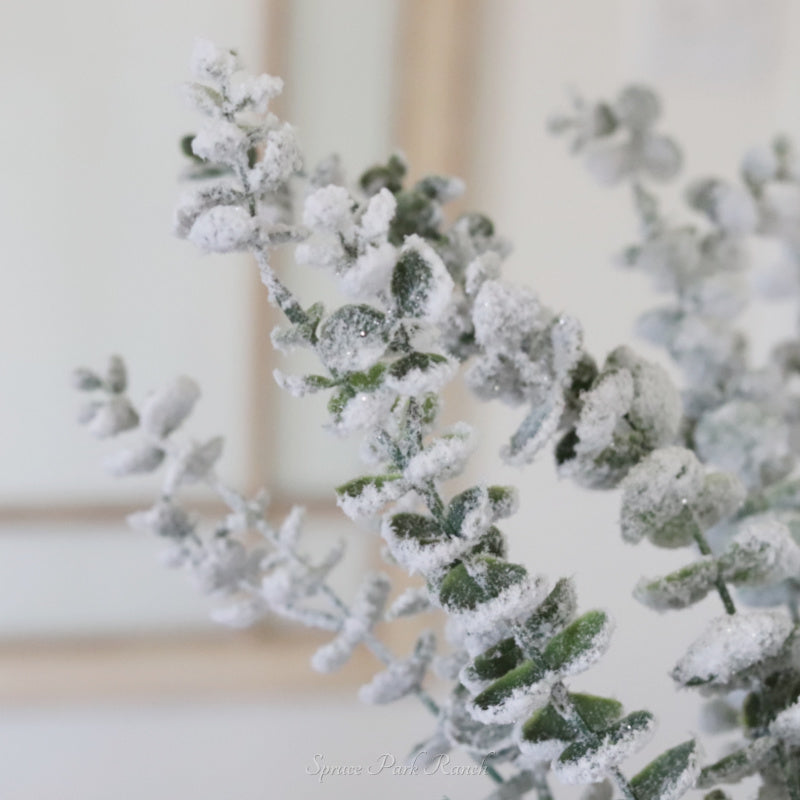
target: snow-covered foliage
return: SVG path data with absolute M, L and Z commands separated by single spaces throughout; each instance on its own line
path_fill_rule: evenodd
M 665 370 L 622 345 L 599 361 L 588 352 L 579 322 L 547 308 L 532 291 L 504 281 L 500 267 L 510 248 L 485 215 L 470 212 L 449 223 L 442 207 L 464 189 L 459 180 L 432 174 L 407 187 L 405 159 L 396 154 L 349 183 L 336 157 L 305 169 L 295 130 L 268 110 L 282 86 L 280 79 L 244 74 L 235 53 L 201 40 L 196 46 L 187 98 L 205 118 L 198 132 L 183 142 L 195 188 L 182 199 L 175 216 L 175 232 L 206 252 L 247 251 L 253 255 L 270 298 L 286 318 L 271 339 L 280 352 L 307 349 L 318 365 L 311 374 L 273 373 L 278 384 L 295 397 L 327 392 L 327 427 L 338 436 L 359 435 L 366 471 L 334 490 L 342 512 L 380 534 L 385 559 L 418 581 L 393 598 L 392 581 L 381 571 L 365 575 L 347 600 L 332 590 L 327 578 L 345 553 L 340 541 L 313 560 L 302 545 L 302 511 L 294 507 L 279 524 L 269 522 L 266 493 L 247 498 L 223 483 L 216 473 L 224 448 L 222 438 L 181 438 L 201 390 L 185 376 L 135 402 L 130 399 L 123 360 L 113 357 L 104 375 L 85 368 L 75 371 L 74 387 L 93 396 L 78 417 L 98 437 L 128 436 L 129 441 L 106 461 L 112 475 L 163 472 L 161 496 L 129 521 L 165 543 L 165 561 L 190 573 L 202 590 L 221 599 L 213 614 L 220 622 L 244 627 L 270 614 L 323 630 L 330 636 L 311 659 L 319 672 L 338 670 L 363 646 L 384 665 L 358 692 L 363 702 L 384 704 L 416 696 L 436 719 L 410 757 L 415 765 L 456 748 L 466 753 L 498 784 L 490 798 L 552 797 L 547 775 L 588 786 L 587 799 L 677 800 L 695 785 L 709 788 L 759 773 L 763 798 L 800 798 L 800 635 L 796 629 L 800 568 L 800 482 L 791 477 L 800 440 L 800 400 L 791 380 L 800 370 L 800 344 L 784 341 L 764 367 L 749 365 L 745 335 L 734 325 L 747 300 L 745 272 L 752 264 L 754 239 L 777 241 L 784 275 L 799 264 L 800 174 L 787 142 L 747 155 L 741 185 L 708 177 L 691 184 L 685 198 L 700 224 L 676 226 L 666 221 L 645 182 L 674 178 L 683 160 L 675 141 L 655 130 L 662 109 L 656 94 L 641 85 L 625 88 L 613 102 L 574 102 L 574 111 L 553 121 L 554 132 L 569 133 L 591 172 L 604 183 L 630 182 L 643 240 L 625 251 L 624 263 L 649 274 L 671 301 L 641 317 L 640 331 L 666 347 L 686 378 L 679 392 Z M 626 712 L 617 699 L 569 691 L 568 679 L 590 670 L 610 649 L 614 624 L 605 610 L 580 611 L 573 579 L 551 581 L 510 560 L 500 524 L 518 510 L 514 488 L 480 483 L 449 494 L 445 483 L 464 474 L 479 432 L 466 422 L 442 426 L 440 394 L 459 375 L 479 399 L 524 409 L 501 456 L 520 466 L 551 446 L 559 474 L 595 490 L 621 487 L 621 532 L 626 542 L 698 549 L 698 557 L 679 570 L 636 584 L 635 598 L 660 611 L 686 608 L 717 592 L 727 614 L 712 620 L 671 671 L 678 686 L 697 686 L 728 711 L 727 725 L 742 728 L 743 740 L 733 754 L 701 768 L 704 756 L 694 739 L 670 748 L 629 779 L 623 763 L 650 740 L 656 722 L 649 710 Z M 347 300 L 336 308 L 302 302 L 271 265 L 277 247 L 291 247 L 296 265 L 327 271 Z M 432 611 L 446 616 L 445 643 L 429 629 L 420 633 L 407 656 L 396 656 L 381 638 L 382 628 L 398 619 Z M 211 528 L 187 506 L 184 487 L 200 484 L 215 493 L 228 509 Z M 432 669 L 445 685 L 436 699 L 426 687 Z M 737 604 L 767 606 L 742 613 Z
M 642 240 L 624 251 L 622 264 L 648 274 L 657 290 L 669 295 L 667 304 L 642 314 L 638 327 L 643 337 L 664 347 L 684 374 L 682 420 L 672 440 L 663 442 L 631 469 L 623 482 L 621 524 L 623 539 L 634 543 L 646 538 L 657 547 L 697 547 L 700 557 L 666 576 L 641 579 L 633 592 L 640 601 L 660 611 L 686 608 L 717 592 L 727 615 L 712 620 L 672 670 L 676 683 L 716 694 L 718 704 L 734 712 L 725 729 L 742 727 L 743 741 L 737 750 L 700 771 L 698 787 L 709 788 L 759 774 L 763 783 L 759 798 L 800 798 L 800 750 L 794 724 L 800 687 L 800 650 L 797 643 L 798 593 L 800 586 L 800 492 L 792 474 L 796 464 L 798 405 L 796 374 L 800 368 L 797 334 L 775 346 L 765 365 L 751 364 L 747 337 L 738 319 L 748 304 L 752 285 L 768 299 L 797 296 L 800 259 L 800 172 L 794 148 L 786 138 L 777 138 L 770 147 L 751 149 L 742 161 L 740 182 L 708 176 L 689 183 L 684 198 L 695 219 L 677 224 L 663 212 L 646 179 L 668 177 L 669 169 L 659 173 L 643 155 L 660 105 L 648 91 L 627 89 L 614 103 L 577 103 L 574 115 L 559 119 L 553 130 L 574 133 L 573 149 L 585 152 L 589 169 L 605 184 L 628 179 L 641 228 Z M 636 122 L 620 123 L 622 97 L 626 97 Z M 734 689 L 745 697 L 738 712 L 727 700 Z M 606 389 L 610 397 L 625 398 L 622 382 Z M 740 612 L 738 604 L 761 606 L 760 610 Z M 620 129 L 629 132 L 629 141 L 618 143 Z M 663 136 L 656 149 L 670 150 Z

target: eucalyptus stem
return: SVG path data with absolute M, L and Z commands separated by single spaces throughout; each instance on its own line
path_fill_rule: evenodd
M 726 613 L 733 616 L 737 611 L 733 600 L 725 582 L 720 576 L 716 576 L 714 583 L 719 596 L 725 608 Z M 711 549 L 704 535 L 698 525 L 695 529 L 694 538 L 702 555 L 707 556 L 712 555 Z

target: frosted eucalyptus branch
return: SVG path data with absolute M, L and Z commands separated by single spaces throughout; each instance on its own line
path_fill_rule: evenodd
M 725 694 L 733 688 L 748 687 L 743 720 L 746 735 L 762 742 L 758 748 L 748 746 L 702 771 L 699 786 L 710 786 L 760 772 L 767 797 L 798 793 L 797 780 L 783 765 L 776 776 L 773 763 L 787 761 L 787 728 L 776 738 L 771 720 L 784 717 L 797 695 L 793 690 L 780 694 L 767 687 L 776 684 L 796 686 L 800 673 L 794 624 L 777 612 L 738 613 L 727 584 L 738 586 L 743 599 L 773 606 L 785 598 L 795 624 L 794 588 L 800 575 L 800 547 L 792 526 L 793 482 L 778 483 L 794 468 L 796 401 L 789 383 L 796 343 L 787 341 L 774 350 L 771 364 L 757 370 L 747 364 L 746 335 L 732 324 L 747 300 L 742 273 L 752 265 L 753 234 L 780 239 L 777 250 L 785 288 L 787 267 L 794 271 L 798 262 L 798 239 L 790 223 L 796 213 L 788 210 L 800 194 L 793 154 L 783 139 L 770 150 L 752 150 L 743 163 L 744 188 L 716 178 L 692 182 L 686 194 L 689 205 L 704 216 L 706 228 L 672 226 L 662 218 L 657 200 L 641 181 L 671 177 L 678 170 L 654 171 L 643 154 L 612 142 L 621 128 L 635 141 L 638 129 L 651 130 L 660 108 L 655 95 L 643 87 L 625 89 L 614 104 L 578 104 L 575 114 L 562 120 L 556 131 L 580 130 L 573 147 L 586 151 L 590 166 L 606 165 L 594 172 L 611 184 L 629 178 L 645 241 L 626 250 L 624 262 L 650 274 L 659 289 L 675 294 L 673 305 L 644 314 L 639 325 L 644 336 L 665 345 L 685 374 L 683 437 L 686 448 L 659 449 L 632 470 L 623 487 L 622 536 L 631 542 L 646 537 L 662 548 L 697 543 L 703 559 L 661 579 L 641 581 L 635 592 L 640 600 L 660 610 L 686 607 L 716 588 L 730 619 L 713 621 L 672 672 L 678 682 Z M 697 457 L 729 472 L 705 473 Z M 705 535 L 709 528 L 717 543 L 716 555 Z M 638 122 L 630 124 L 632 100 Z
M 303 346 L 315 351 L 329 375 L 275 376 L 295 395 L 331 388 L 332 427 L 339 433 L 365 432 L 366 453 L 379 472 L 349 482 L 338 490 L 340 505 L 351 517 L 374 517 L 395 501 L 413 510 L 416 498 L 423 498 L 432 516 L 406 511 L 384 513 L 382 531 L 392 557 L 412 572 L 424 574 L 432 601 L 452 616 L 455 641 L 465 652 L 464 668 L 480 663 L 495 646 L 520 648 L 512 629 L 522 624 L 525 643 L 539 635 L 545 646 L 540 657 L 525 649 L 513 663 L 483 678 L 466 708 L 475 721 L 500 730 L 548 703 L 552 688 L 566 676 L 586 669 L 606 651 L 611 623 L 602 611 L 574 619 L 574 604 L 560 583 L 546 598 L 543 580 L 531 578 L 523 567 L 506 561 L 502 535 L 492 523 L 514 511 L 507 488 L 476 486 L 445 503 L 436 485 L 462 471 L 472 446 L 473 433 L 463 422 L 429 440 L 437 419 L 436 393 L 453 374 L 457 362 L 476 356 L 467 378 L 478 393 L 532 406 L 505 455 L 512 461 L 527 461 L 554 434 L 584 385 L 595 377 L 582 352 L 579 325 L 540 306 L 533 296 L 499 282 L 499 260 L 507 250 L 483 216 L 465 217 L 443 234 L 439 206 L 461 189 L 455 181 L 432 176 L 408 191 L 402 188 L 404 164 L 397 158 L 364 174 L 360 183 L 368 199 L 362 202 L 338 182 L 330 182 L 328 165 L 305 198 L 303 220 L 306 230 L 285 223 L 277 237 L 260 223 L 265 195 L 248 177 L 256 167 L 286 183 L 297 165 L 284 158 L 274 167 L 267 152 L 251 166 L 249 151 L 221 146 L 230 138 L 226 126 L 240 121 L 228 113 L 230 82 L 216 80 L 208 69 L 199 74 L 220 94 L 222 113 L 209 110 L 218 122 L 206 128 L 202 157 L 213 155 L 240 177 L 235 209 L 222 219 L 217 205 L 194 217 L 182 210 L 198 208 L 194 197 L 179 212 L 179 231 L 207 250 L 249 249 L 254 253 L 274 303 L 283 309 L 293 327 L 272 335 L 278 347 Z M 632 462 L 667 439 L 674 424 L 660 374 L 621 349 L 601 372 L 596 405 L 583 401 L 565 461 L 588 481 L 609 481 L 627 460 Z M 639 734 L 615 711 L 602 717 L 601 735 L 588 740 L 584 729 L 572 730 L 574 754 L 565 748 L 556 772 L 570 781 L 590 781 L 610 770 L 619 777 L 618 762 L 642 743 L 653 722 L 647 713 Z M 296 260 L 333 269 L 346 293 L 371 302 L 344 306 L 327 316 L 318 303 L 306 312 L 274 273 L 266 253 L 273 245 L 305 238 L 296 251 Z M 610 391 L 627 397 L 609 418 L 604 392 Z M 629 429 L 630 454 L 618 445 L 613 432 L 621 424 Z M 674 774 L 694 774 L 694 761 L 687 753 Z M 239 237 L 230 234 L 244 211 L 250 220 Z M 594 710 L 606 701 L 587 697 L 583 703 Z M 450 701 L 464 704 L 458 688 Z M 646 402 L 658 398 L 655 412 Z

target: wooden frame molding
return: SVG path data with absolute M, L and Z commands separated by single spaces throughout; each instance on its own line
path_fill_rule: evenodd
M 394 122 L 396 140 L 409 158 L 415 176 L 433 171 L 468 178 L 472 143 L 470 133 L 473 127 L 472 87 L 476 60 L 472 54 L 477 45 L 480 25 L 480 4 L 477 0 L 404 0 L 400 5 L 400 24 L 397 62 L 402 66 L 396 78 L 397 91 L 396 116 Z

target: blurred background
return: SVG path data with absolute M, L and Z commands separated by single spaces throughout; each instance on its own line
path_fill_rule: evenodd
M 588 348 L 599 358 L 622 342 L 664 359 L 632 338 L 633 319 L 655 301 L 641 279 L 613 267 L 612 258 L 636 233 L 626 190 L 602 190 L 545 130 L 546 117 L 565 106 L 571 86 L 591 97 L 610 97 L 628 81 L 650 82 L 665 98 L 664 128 L 686 147 L 686 173 L 735 176 L 743 150 L 780 132 L 800 132 L 800 4 L 786 0 L 410 0 L 152 0 L 26 4 L 13 0 L 0 7 L 0 83 L 5 106 L 0 134 L 4 165 L 0 185 L 2 390 L 0 394 L 0 798 L 18 800 L 316 797 L 483 797 L 491 786 L 481 777 L 313 777 L 317 753 L 329 764 L 370 765 L 387 752 L 401 761 L 410 746 L 428 735 L 431 721 L 409 701 L 389 709 L 358 706 L 354 691 L 375 666 L 361 657 L 335 677 L 313 675 L 306 662 L 319 639 L 269 626 L 242 633 L 219 630 L 208 621 L 209 601 L 158 563 L 156 542 L 126 530 L 124 515 L 151 502 L 157 489 L 149 480 L 114 481 L 101 471 L 102 448 L 74 423 L 78 399 L 68 386 L 69 371 L 79 363 L 100 368 L 114 351 L 128 359 L 134 398 L 180 373 L 194 376 L 205 390 L 190 432 L 227 437 L 221 473 L 247 492 L 268 485 L 278 511 L 297 501 L 309 505 L 312 538 L 347 537 L 351 555 L 338 580 L 346 593 L 354 575 L 376 561 L 376 543 L 337 514 L 329 488 L 357 472 L 352 453 L 319 429 L 321 410 L 310 401 L 285 401 L 272 386 L 268 332 L 276 321 L 247 257 L 203 257 L 169 233 L 181 162 L 177 141 L 197 124 L 179 93 L 195 35 L 237 48 L 249 68 L 281 74 L 287 81 L 279 112 L 297 126 L 310 163 L 339 151 L 352 178 L 399 146 L 409 156 L 414 177 L 429 171 L 462 175 L 469 187 L 460 207 L 486 211 L 515 245 L 505 276 L 532 287 L 544 302 L 583 320 Z M 608 608 L 619 622 L 614 646 L 601 664 L 573 685 L 618 696 L 630 708 L 651 707 L 662 723 L 642 762 L 697 728 L 696 697 L 675 694 L 667 671 L 717 608 L 713 598 L 690 613 L 663 617 L 633 604 L 629 591 L 642 574 L 659 575 L 682 563 L 685 555 L 624 546 L 618 537 L 616 494 L 583 492 L 557 481 L 548 456 L 524 472 L 501 467 L 496 452 L 516 420 L 504 409 L 453 396 L 450 408 L 480 420 L 482 453 L 471 476 L 521 487 L 522 512 L 507 524 L 512 557 L 552 577 L 575 575 L 584 607 Z M 775 306 L 750 315 L 759 344 L 792 321 L 792 309 Z M 285 278 L 303 296 L 316 278 L 292 273 Z M 665 192 L 677 211 L 679 193 Z

